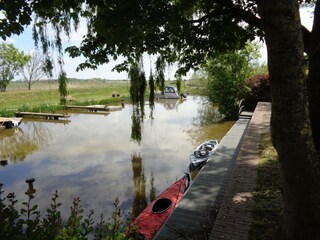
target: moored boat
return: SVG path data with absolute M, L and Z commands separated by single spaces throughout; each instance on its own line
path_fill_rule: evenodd
M 131 225 L 131 229 L 137 229 L 137 233 L 145 239 L 152 239 L 164 222 L 169 216 L 177 205 L 183 196 L 190 184 L 190 177 L 188 173 L 185 176 L 177 181 L 160 194 L 159 196 L 146 207 L 134 221 Z
M 197 167 L 202 164 L 206 162 L 214 153 L 218 146 L 219 145 L 218 140 L 210 140 L 201 144 L 194 150 L 190 156 L 190 160 L 193 167 Z
M 182 93 L 179 95 L 177 88 L 174 86 L 169 86 L 171 85 L 164 87 L 164 91 L 163 94 L 160 92 L 155 92 L 155 97 L 158 99 L 177 99 L 181 98 L 183 99 L 187 97 L 188 96 L 184 93 Z

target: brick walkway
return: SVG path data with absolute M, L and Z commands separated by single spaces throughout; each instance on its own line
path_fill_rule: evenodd
M 259 160 L 259 147 L 261 135 L 269 131 L 271 111 L 271 105 L 268 103 L 259 103 L 253 115 L 242 143 L 234 168 L 233 174 L 220 208 L 210 236 L 210 240 L 230 239 L 235 240 L 244 240 L 248 239 L 248 234 L 251 226 L 252 219 L 251 212 L 253 204 L 253 196 L 252 194 L 256 186 L 257 168 Z

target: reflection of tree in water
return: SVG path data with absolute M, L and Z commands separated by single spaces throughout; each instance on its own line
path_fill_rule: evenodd
M 134 189 L 134 197 L 132 209 L 132 213 L 134 217 L 138 216 L 144 209 L 147 205 L 146 190 L 146 180 L 143 167 L 142 158 L 139 154 L 134 154 L 133 153 L 131 162 L 132 162 L 133 177 Z
M 140 154 L 134 154 L 131 156 L 132 168 L 133 172 L 134 194 L 134 198 L 132 207 L 132 211 L 133 217 L 137 217 L 147 206 L 146 182 L 146 178 L 144 174 L 143 164 L 143 160 Z M 156 192 L 154 184 L 154 180 L 153 173 L 151 174 L 150 185 L 151 186 L 149 195 L 150 199 L 150 202 L 154 200 L 156 197 Z
M 223 121 L 223 116 L 218 112 L 218 107 L 213 105 L 209 103 L 203 103 L 198 109 L 198 115 L 193 119 L 192 128 L 187 131 L 193 145 L 195 146 L 201 143 L 210 139 L 216 139 L 220 141 L 226 133 L 234 123 L 233 121 Z
M 154 180 L 153 173 L 151 175 L 150 183 L 151 187 L 150 192 L 150 202 L 154 200 L 156 197 L 156 192 L 154 184 Z
M 37 150 L 45 148 L 49 143 L 52 137 L 50 130 L 44 127 L 40 124 L 36 124 L 32 122 L 24 123 L 28 130 L 27 133 L 23 132 L 20 128 L 9 129 L 5 131 L 3 131 L 3 135 L 0 136 L 0 157 L 3 159 L 7 159 L 13 162 L 22 161 L 26 158 L 27 155 L 32 153 Z
M 218 107 L 209 103 L 204 103 L 198 109 L 198 115 L 193 120 L 193 124 L 196 125 L 207 125 L 215 123 L 220 122 L 223 120 L 223 116 L 219 111 Z
M 131 140 L 140 144 L 140 143 L 142 139 L 142 127 L 144 115 L 144 108 L 141 110 L 139 106 L 133 106 L 133 110 L 131 120 L 132 118 L 131 135 Z

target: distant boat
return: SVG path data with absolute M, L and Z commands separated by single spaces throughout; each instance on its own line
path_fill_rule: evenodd
M 137 228 L 137 232 L 145 238 L 143 239 L 152 239 L 158 231 L 164 222 L 172 212 L 183 196 L 190 184 L 190 177 L 188 173 L 184 177 L 177 181 L 160 194 L 157 198 L 148 205 L 143 211 L 134 221 L 131 225 L 133 229 Z
M 184 93 L 181 93 L 181 95 L 179 95 L 177 88 L 174 86 L 169 85 L 164 88 L 164 90 L 163 95 L 161 92 L 157 92 L 155 93 L 155 97 L 159 99 L 174 99 L 185 98 L 188 96 Z
M 193 167 L 197 167 L 202 164 L 206 162 L 209 158 L 209 157 L 213 155 L 218 146 L 219 145 L 218 140 L 210 140 L 201 144 L 194 150 L 190 156 L 190 160 Z

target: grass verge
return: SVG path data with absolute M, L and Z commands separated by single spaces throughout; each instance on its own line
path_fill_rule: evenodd
M 281 189 L 280 166 L 277 156 L 276 150 L 273 148 L 269 134 L 267 134 L 262 137 L 261 147 L 262 145 L 262 150 L 260 156 L 260 161 L 258 169 L 257 185 L 256 190 L 254 193 L 254 197 L 255 205 L 253 209 L 253 221 L 249 235 L 249 240 L 263 240 L 278 239 L 281 228 L 282 215 L 283 209 Z

